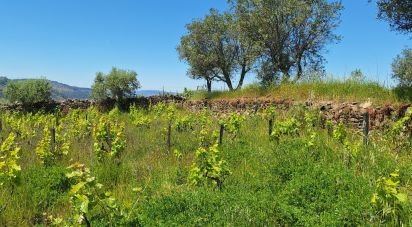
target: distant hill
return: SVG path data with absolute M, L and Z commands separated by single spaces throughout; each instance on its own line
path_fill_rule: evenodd
M 85 88 L 73 86 L 65 84 L 55 81 L 51 81 L 49 80 L 52 85 L 53 88 L 52 93 L 52 97 L 54 100 L 75 99 L 87 99 L 90 97 L 91 89 L 89 88 Z M 162 91 L 158 90 L 139 90 L 135 93 L 139 96 L 151 96 L 158 95 L 162 93 Z M 0 77 L 0 97 L 3 97 L 3 90 L 6 84 L 11 80 L 6 77 Z M 28 80 L 26 79 L 15 79 L 18 80 Z
M 55 81 L 49 81 L 52 85 L 53 89 L 52 94 L 52 98 L 56 100 L 73 99 L 87 99 L 90 97 L 91 89 L 89 88 L 84 88 L 73 86 L 72 86 Z
M 73 86 L 68 85 L 55 81 L 49 81 L 52 85 L 52 97 L 54 100 L 75 99 L 88 99 L 90 95 L 91 89 L 89 88 L 84 88 Z M 7 77 L 0 77 L 0 97 L 4 97 L 3 94 L 3 90 L 7 83 L 13 79 L 8 79 Z M 15 80 L 28 80 L 26 79 L 14 79 Z

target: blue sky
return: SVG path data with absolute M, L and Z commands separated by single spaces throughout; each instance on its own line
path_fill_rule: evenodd
M 12 78 L 37 78 L 41 76 L 72 85 L 88 87 L 92 84 L 96 71 L 108 72 L 112 66 L 135 70 L 144 89 L 163 89 L 173 91 L 179 91 L 186 87 L 194 88 L 203 82 L 190 80 L 186 75 L 187 66 L 179 60 L 175 49 L 185 31 L 185 25 L 194 19 L 203 17 L 210 8 L 226 9 L 226 1 L 208 0 L 153 0 L 149 1 L 129 0 L 60 0 L 11 0 L 2 2 L 0 9 L 0 75 Z M 328 74 L 332 74 L 336 77 L 345 77 L 354 69 L 359 68 L 370 78 L 390 85 L 390 65 L 393 59 L 406 46 L 412 47 L 412 40 L 407 36 L 391 32 L 386 22 L 376 20 L 376 11 L 375 4 L 368 4 L 368 0 L 343 0 L 345 9 L 342 13 L 342 22 L 336 33 L 344 37 L 340 43 L 329 45 L 324 55 L 327 61 L 326 67 Z M 250 74 L 249 83 L 255 79 Z

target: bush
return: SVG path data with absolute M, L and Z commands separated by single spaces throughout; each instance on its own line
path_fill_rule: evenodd
M 396 95 L 399 100 L 404 101 L 412 101 L 412 87 L 405 86 L 399 85 L 393 89 L 394 94 Z
M 9 81 L 4 89 L 4 94 L 6 98 L 7 98 L 9 102 L 17 102 L 25 104 L 30 104 L 45 101 L 51 100 L 51 95 L 52 87 L 49 81 L 45 79 L 35 79 L 33 80 L 19 80 Z
M 395 58 L 392 64 L 393 76 L 393 78 L 399 80 L 401 86 L 403 86 L 412 87 L 412 49 L 408 48 L 410 49 L 404 49 L 402 53 Z
M 99 72 L 96 75 L 94 82 L 92 86 L 92 92 L 91 97 L 97 100 L 103 100 L 108 98 L 112 98 L 119 101 L 125 98 L 133 96 L 138 88 L 140 88 L 140 84 L 137 78 L 137 72 L 130 70 L 124 70 L 113 67 L 110 73 L 106 74 Z

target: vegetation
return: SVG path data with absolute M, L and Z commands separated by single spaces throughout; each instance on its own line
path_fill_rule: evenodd
M 379 10 L 379 18 L 388 21 L 393 29 L 402 32 L 408 33 L 412 32 L 412 13 L 411 15 L 412 2 L 408 0 L 378 0 L 377 3 Z
M 400 85 L 401 86 L 412 87 L 412 49 L 406 49 L 404 50 L 403 50 L 402 54 L 397 56 L 394 61 L 392 65 L 393 74 L 393 78 L 398 80 Z
M 188 73 L 193 79 L 205 79 L 207 83 L 207 88 L 210 93 L 213 80 L 225 82 L 229 90 L 236 90 L 242 87 L 246 74 L 256 68 L 258 77 L 264 85 L 268 85 L 285 81 L 289 81 L 293 73 L 295 82 L 304 76 L 304 71 L 311 69 L 321 70 L 323 59 L 320 53 L 324 48 L 326 44 L 334 42 L 340 38 L 333 33 L 339 22 L 339 13 L 342 8 L 341 2 L 329 2 L 325 0 L 309 1 L 297 0 L 289 1 L 231 0 L 231 10 L 220 14 L 217 10 L 212 10 L 204 19 L 195 21 L 187 26 L 188 34 L 182 37 L 178 50 L 181 59 L 185 60 L 190 66 Z M 237 87 L 233 86 L 233 80 L 235 73 L 239 74 Z
M 42 79 L 38 79 L 34 80 L 27 80 L 9 81 L 3 91 L 5 96 L 9 102 L 19 102 L 25 104 L 29 104 L 38 102 L 47 101 L 51 99 L 51 95 L 52 87 L 49 81 Z
M 197 91 L 192 91 L 190 95 L 191 99 L 224 99 L 247 98 L 261 98 L 286 99 L 300 101 L 310 100 L 315 101 L 355 102 L 365 102 L 370 101 L 375 105 L 403 103 L 412 101 L 412 89 L 398 87 L 393 89 L 385 87 L 375 82 L 365 81 L 359 81 L 350 78 L 346 80 L 329 79 L 316 81 L 303 81 L 296 83 L 283 83 L 279 85 L 269 86 L 263 87 L 259 84 L 252 84 L 234 92 L 220 91 L 214 91 L 210 93 L 201 90 Z
M 387 128 L 370 132 L 368 145 L 362 145 L 362 136 L 357 130 L 349 128 L 343 124 L 327 123 L 334 133 L 322 128 L 317 111 L 297 106 L 287 110 L 278 110 L 272 107 L 262 112 L 218 114 L 206 109 L 198 112 L 189 112 L 172 104 L 160 103 L 147 109 L 131 108 L 131 112 L 123 113 L 116 109 L 108 113 L 101 113 L 94 109 L 69 111 L 66 115 L 3 112 L 1 119 L 3 127 L 0 135 L 7 139 L 2 142 L 0 153 L 0 226 L 85 226 L 231 225 L 242 226 L 279 225 L 332 226 L 353 225 L 368 226 L 372 225 L 407 226 L 411 224 L 412 165 L 411 142 L 412 110 Z M 223 123 L 225 129 L 222 144 L 218 144 L 218 130 Z M 274 120 L 272 135 L 268 135 L 268 120 Z M 168 146 L 168 127 L 171 127 L 171 150 Z M 36 147 L 44 147 L 45 156 Z
M 92 86 L 91 97 L 96 100 L 103 100 L 108 98 L 112 98 L 118 101 L 120 101 L 125 98 L 133 96 L 138 88 L 140 88 L 140 84 L 137 79 L 137 75 L 136 71 L 119 69 L 113 67 L 111 71 L 106 75 L 101 72 L 97 72 L 94 82 Z
M 243 35 L 240 22 L 237 17 L 227 12 L 221 14 L 216 10 L 212 9 L 209 14 L 202 20 L 193 22 L 187 26 L 189 34 L 181 38 L 181 43 L 178 49 L 181 59 L 185 60 L 190 66 L 188 73 L 193 79 L 205 79 L 207 83 L 207 90 L 211 91 L 212 81 L 222 81 L 228 86 L 229 90 L 238 89 L 242 87 L 246 74 L 250 71 L 257 58 L 257 45 Z M 234 86 L 233 82 L 234 74 L 239 72 L 239 78 L 238 85 Z

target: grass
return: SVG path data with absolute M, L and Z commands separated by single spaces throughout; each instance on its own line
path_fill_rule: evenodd
M 82 162 L 91 168 L 92 175 L 103 185 L 105 190 L 112 192 L 121 206 L 128 207 L 138 199 L 137 207 L 133 214 L 142 226 L 201 226 L 205 225 L 250 226 L 298 225 L 307 226 L 380 225 L 376 210 L 371 203 L 371 198 L 376 189 L 376 181 L 379 177 L 388 176 L 396 169 L 400 170 L 400 191 L 412 194 L 412 156 L 408 145 L 395 150 L 384 131 L 374 131 L 371 136 L 371 145 L 361 146 L 358 153 L 348 162 L 347 151 L 343 145 L 328 134 L 327 130 L 316 125 L 314 129 L 317 133 L 315 145 L 309 149 L 306 145 L 308 137 L 305 126 L 299 126 L 299 136 L 284 136 L 278 144 L 272 141 L 267 134 L 267 122 L 258 115 L 247 116 L 235 138 L 225 134 L 223 145 L 219 146 L 222 159 L 227 161 L 231 174 L 226 179 L 222 190 L 206 186 L 200 187 L 189 185 L 187 179 L 195 157 L 194 152 L 199 145 L 199 120 L 204 115 L 179 110 L 177 116 L 192 116 L 194 127 L 183 131 L 172 130 L 172 147 L 182 152 L 183 158 L 179 161 L 172 153 L 167 151 L 165 129 L 168 122 L 162 117 L 155 117 L 149 127 L 137 127 L 133 125 L 130 114 L 123 113 L 116 119 L 126 123 L 125 133 L 128 146 L 121 156 L 119 162 L 108 161 L 103 163 L 97 163 L 92 150 L 92 139 L 89 135 L 82 139 L 73 139 L 69 154 L 50 167 L 43 167 L 35 157 L 34 148 L 41 135 L 37 135 L 29 144 L 27 140 L 19 139 L 22 149 L 20 162 L 22 169 L 18 182 L 14 187 L 0 186 L 0 207 L 6 207 L 0 211 L 0 226 L 20 226 L 47 225 L 44 219 L 43 213 L 60 216 L 66 220 L 70 219 L 71 209 L 68 197 L 70 183 L 64 175 L 68 171 L 65 167 L 74 161 Z M 305 109 L 295 109 L 288 111 L 278 111 L 276 119 L 280 121 L 294 116 L 302 124 Z M 212 121 L 206 126 L 210 132 L 219 128 L 219 117 L 211 117 Z M 355 131 L 350 131 L 348 139 L 353 143 L 362 141 L 361 135 Z M 103 224 L 106 217 L 96 212 L 91 224 L 98 225 Z M 406 225 L 412 223 L 412 213 L 406 212 L 401 218 Z M 410 210 L 412 203 L 410 198 L 399 209 Z M 1 136 L 6 135 L 12 129 L 5 125 Z M 400 222 L 386 220 L 385 225 L 395 225 Z M 143 188 L 138 195 L 131 188 Z
M 412 90 L 409 88 L 396 88 L 394 89 L 385 87 L 376 82 L 367 81 L 363 82 L 351 80 L 333 80 L 329 79 L 315 82 L 284 83 L 276 86 L 262 87 L 260 85 L 256 84 L 249 85 L 239 90 L 231 92 L 225 91 L 214 91 L 210 93 L 203 91 L 195 91 L 192 98 L 196 100 L 201 99 L 226 99 L 249 98 L 260 98 L 262 97 L 280 99 L 288 99 L 302 101 L 310 99 L 314 100 L 323 101 L 352 102 L 361 102 L 370 101 L 374 104 L 380 105 L 390 103 L 399 103 L 412 101 Z

